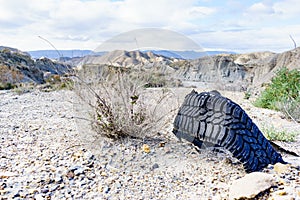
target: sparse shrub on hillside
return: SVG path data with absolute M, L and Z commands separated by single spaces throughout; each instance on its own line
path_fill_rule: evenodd
M 138 70 L 132 70 L 128 73 L 130 73 L 132 78 L 134 79 L 138 79 L 144 83 L 144 87 L 149 88 L 153 88 L 172 87 L 177 87 L 181 85 L 182 85 L 181 81 L 175 78 L 170 78 L 170 76 L 158 71 L 159 70 L 153 69 L 142 69 Z
M 191 65 L 190 61 L 186 60 L 179 60 L 179 61 L 171 63 L 170 62 L 170 67 L 171 67 L 177 70 L 181 68 L 189 68 Z
M 46 80 L 45 81 L 46 83 L 39 86 L 38 88 L 43 91 L 47 92 L 64 89 L 72 90 L 74 86 L 74 81 L 68 76 L 67 75 L 63 76 L 55 74 L 53 75 L 48 76 Z
M 164 75 L 165 74 L 159 73 L 153 73 L 155 74 L 145 77 L 146 78 L 146 82 L 145 87 L 149 88 L 154 87 L 165 87 L 167 85 L 167 81 Z
M 268 128 L 265 128 L 267 127 L 262 128 L 262 131 L 266 137 L 268 139 L 272 141 L 277 141 L 290 142 L 294 142 L 296 140 L 296 136 L 299 134 L 292 132 L 288 132 L 285 130 L 280 130 L 282 131 L 276 130 L 276 128 L 272 126 Z
M 281 111 L 286 114 L 287 117 L 291 118 L 296 121 L 300 122 L 300 70 L 292 70 L 290 71 L 286 68 L 282 68 L 271 81 L 271 82 L 261 94 L 257 100 L 254 103 L 255 106 L 265 108 Z
M 11 83 L 0 83 L 0 90 L 10 90 L 16 88 L 17 86 Z
M 15 88 L 14 87 L 13 92 L 19 95 L 26 93 L 27 93 L 34 90 L 35 87 L 36 89 L 36 84 L 34 82 L 30 82 L 28 83 L 22 83 L 18 85 L 19 86 Z
M 129 69 L 110 66 L 102 66 L 92 69 L 86 66 L 78 74 L 78 81 L 75 90 L 78 94 L 92 109 L 92 125 L 95 131 L 100 135 L 115 139 L 129 136 L 142 138 L 146 136 L 151 136 L 161 130 L 163 126 L 171 121 L 169 114 L 174 111 L 179 105 L 172 103 L 167 104 L 167 102 L 173 94 L 169 90 L 163 89 L 154 89 L 146 88 L 148 82 L 144 71 L 142 71 L 131 73 Z M 91 72 L 97 74 L 90 74 Z
M 19 71 L 12 69 L 9 67 L 5 65 L 0 65 L 0 88 L 1 90 L 5 89 L 5 90 L 9 89 L 13 89 L 13 88 L 17 87 L 17 83 L 19 83 L 21 79 L 22 81 L 23 76 Z

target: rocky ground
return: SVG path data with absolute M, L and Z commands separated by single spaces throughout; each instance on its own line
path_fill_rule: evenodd
M 88 127 L 81 107 L 74 92 L 65 90 L 50 92 L 42 92 L 35 90 L 20 95 L 10 91 L 0 91 L 0 134 L 1 138 L 0 151 L 0 199 L 127 199 L 228 199 L 232 197 L 235 190 L 244 191 L 231 185 L 237 180 L 241 180 L 246 174 L 241 165 L 227 154 L 203 150 L 199 152 L 191 145 L 185 142 L 181 143 L 170 132 L 171 126 L 155 137 L 142 139 L 124 139 L 120 141 L 114 141 L 96 136 Z M 300 199 L 300 162 L 288 155 L 284 155 L 285 159 L 291 160 L 293 164 L 279 167 L 269 166 L 263 173 L 272 176 L 272 181 L 266 187 L 266 191 L 260 193 L 258 198 L 283 199 Z M 253 107 L 249 101 L 243 99 L 243 93 L 222 92 L 222 94 L 231 98 L 240 104 L 259 126 L 272 124 L 277 128 L 283 128 L 293 131 L 299 131 L 299 125 L 284 119 L 281 113 Z M 299 136 L 296 142 L 280 144 L 300 154 L 298 147 L 300 142 Z M 179 89 L 175 91 L 181 100 L 191 89 Z M 251 187 L 252 182 L 246 182 L 247 188 Z M 264 181 L 258 177 L 258 182 Z

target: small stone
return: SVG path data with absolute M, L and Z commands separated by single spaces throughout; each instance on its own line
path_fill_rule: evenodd
M 66 176 L 67 176 L 67 177 L 69 180 L 74 178 L 75 176 L 74 172 L 73 171 L 69 171 Z
M 287 195 L 287 192 L 283 190 L 280 190 L 276 192 L 277 195 L 282 196 Z
M 50 190 L 53 191 L 57 190 L 59 187 L 59 185 L 55 185 L 51 187 Z
M 7 184 L 5 183 L 1 183 L 0 188 L 0 190 L 4 190 L 7 186 Z
M 96 178 L 96 174 L 94 173 L 89 173 L 88 175 L 87 173 L 87 178 L 89 179 L 93 179 Z
M 149 145 L 145 144 L 143 144 L 142 149 L 145 153 L 150 153 L 150 149 Z
M 103 173 L 102 171 L 100 175 L 103 176 L 107 176 L 107 173 L 103 171 Z
M 95 156 L 90 152 L 88 151 L 84 153 L 84 158 L 90 160 L 94 160 L 95 158 Z
M 49 191 L 49 189 L 47 188 L 43 188 L 41 191 L 41 193 L 48 193 Z
M 276 182 L 274 177 L 272 175 L 260 172 L 254 172 L 243 176 L 245 177 L 235 180 L 231 185 L 229 191 L 229 199 L 251 198 L 253 198 L 258 194 L 270 188 L 275 185 Z
M 274 166 L 274 171 L 278 173 L 279 174 L 281 174 L 287 172 L 289 168 L 289 165 L 288 164 L 276 163 Z
M 79 150 L 81 151 L 73 153 L 72 157 L 76 160 L 83 156 L 83 151 Z
M 74 172 L 75 176 L 77 176 L 84 173 L 84 169 L 81 167 L 77 168 Z
M 119 169 L 110 165 L 107 165 L 107 169 L 108 168 L 110 172 L 115 173 L 119 172 Z
M 3 189 L 4 190 L 0 190 L 0 194 L 3 195 L 7 193 L 7 190 Z
M 166 147 L 163 149 L 165 150 L 165 154 L 170 154 L 172 151 L 170 148 Z
M 99 192 L 103 192 L 103 186 L 101 185 L 100 186 L 99 185 L 97 189 Z
M 160 142 L 159 145 L 159 147 L 164 147 L 165 146 L 165 142 Z
M 117 189 L 120 189 L 122 186 L 120 182 L 118 180 L 115 184 Z
M 34 194 L 38 192 L 36 189 L 29 189 L 28 192 L 30 194 Z
M 13 198 L 21 197 L 20 196 L 20 191 L 17 191 L 17 190 L 13 192 Z
M 56 183 L 62 183 L 63 181 L 63 180 L 62 176 L 56 176 L 54 180 Z
M 153 170 L 159 168 L 159 166 L 156 162 L 151 168 L 151 170 Z
M 33 197 L 35 197 L 35 200 L 44 200 L 44 198 L 42 194 L 37 194 Z
M 5 172 L 0 172 L 0 178 L 3 179 L 15 176 L 17 176 L 17 174 L 12 172 L 7 171 Z
M 107 186 L 105 186 L 103 190 L 103 192 L 107 194 L 108 192 L 109 194 L 110 188 Z
M 279 185 L 285 185 L 286 183 L 284 179 L 279 179 L 279 183 L 278 181 Z

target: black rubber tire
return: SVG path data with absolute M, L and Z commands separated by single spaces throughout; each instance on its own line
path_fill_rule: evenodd
M 280 154 L 275 151 L 275 150 L 256 125 L 239 105 L 227 98 L 222 96 L 217 91 L 198 93 L 193 91 L 186 96 L 183 104 L 180 108 L 174 122 L 174 127 L 173 132 L 179 139 L 183 138 L 193 143 L 200 148 L 202 147 L 202 143 L 210 143 L 217 147 L 222 147 L 231 152 L 239 161 L 243 163 L 244 167 L 247 172 L 259 171 L 269 164 L 274 164 L 278 162 L 285 163 Z

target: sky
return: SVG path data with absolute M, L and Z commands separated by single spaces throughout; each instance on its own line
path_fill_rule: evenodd
M 183 35 L 194 41 L 202 48 L 206 50 L 218 50 L 233 51 L 239 53 L 261 51 L 283 52 L 294 48 L 293 40 L 300 45 L 300 5 L 298 0 L 249 0 L 245 1 L 237 0 L 41 0 L 0 0 L 0 46 L 7 46 L 19 49 L 23 51 L 53 49 L 52 45 L 61 50 L 74 49 L 95 49 L 104 42 L 120 34 L 137 29 L 152 28 L 170 30 Z

